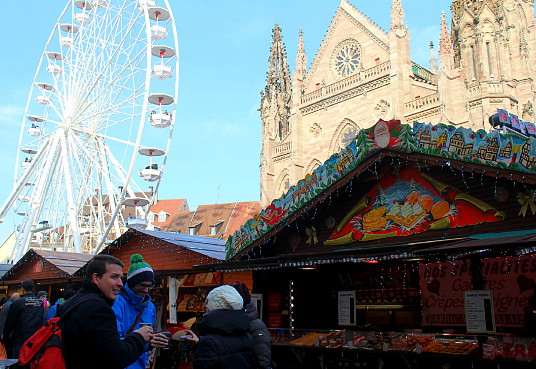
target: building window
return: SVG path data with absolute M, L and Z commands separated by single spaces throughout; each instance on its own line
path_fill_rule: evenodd
M 149 213 L 147 217 L 147 220 L 150 222 L 154 222 L 155 218 L 155 214 L 153 213 Z
M 223 222 L 224 221 L 219 221 L 216 223 L 212 224 L 209 226 L 210 230 L 210 235 L 213 236 L 217 235 L 217 234 L 220 230 L 222 226 Z
M 167 218 L 167 213 L 163 212 L 161 212 L 158 216 L 158 222 L 165 222 Z
M 492 63 L 491 52 L 491 47 L 490 42 L 486 42 L 486 47 L 488 63 L 488 66 L 490 78 L 493 78 L 494 76 Z
M 196 231 L 196 227 L 189 227 L 189 235 L 195 235 Z

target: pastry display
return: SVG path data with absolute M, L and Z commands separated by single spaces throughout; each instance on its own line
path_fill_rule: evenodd
M 337 332 L 325 333 L 321 333 L 311 332 L 304 335 L 296 339 L 291 341 L 290 344 L 297 345 L 308 346 L 333 347 L 341 347 L 343 343 L 344 331 L 335 331 Z
M 427 345 L 422 348 L 422 352 L 434 353 L 447 354 L 469 354 L 479 346 L 476 342 L 454 341 L 440 341 L 436 340 Z
M 416 354 L 426 353 L 427 354 L 437 354 L 468 355 L 474 352 L 479 346 L 476 340 L 468 336 L 460 336 L 445 338 L 445 335 L 438 335 L 418 333 L 378 332 L 371 331 L 365 332 L 340 330 L 327 333 L 313 332 L 306 332 L 301 336 L 292 340 L 287 342 L 292 345 L 307 346 L 314 346 L 322 348 L 345 348 L 378 351 L 404 351 Z M 511 345 L 506 344 L 503 351 L 512 352 L 510 356 L 514 356 L 528 358 L 536 351 L 536 344 L 530 345 L 527 343 L 523 345 L 519 343 Z M 291 337 L 296 337 L 296 333 L 294 330 Z M 498 355 L 506 358 L 507 354 Z
M 321 337 L 325 336 L 325 334 L 320 333 L 310 332 L 290 342 L 290 344 L 296 345 L 313 346 L 317 340 Z

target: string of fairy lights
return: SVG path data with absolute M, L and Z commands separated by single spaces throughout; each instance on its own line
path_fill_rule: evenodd
M 311 223 L 316 216 L 319 207 L 331 208 L 333 194 L 339 199 L 339 191 L 343 185 L 343 191 L 347 194 L 352 194 L 353 188 L 353 181 L 358 181 L 363 173 L 369 172 L 375 176 L 377 182 L 381 181 L 378 169 L 379 163 L 385 158 L 390 158 L 390 167 L 404 167 L 411 163 L 417 167 L 419 171 L 425 170 L 430 173 L 431 168 L 438 168 L 442 171 L 447 167 L 455 177 L 460 177 L 466 190 L 476 189 L 474 183 L 471 187 L 469 182 L 477 178 L 475 174 L 480 174 L 479 182 L 476 187 L 485 188 L 485 178 L 494 178 L 494 198 L 498 198 L 499 190 L 509 192 L 504 186 L 499 186 L 500 178 L 509 178 L 512 188 L 512 192 L 517 190 L 513 171 L 498 167 L 491 171 L 490 167 L 482 168 L 475 168 L 475 166 L 469 166 L 467 162 L 454 158 L 446 157 L 441 160 L 437 158 L 421 157 L 412 157 L 408 154 L 387 150 L 380 151 L 371 153 L 371 157 L 375 157 L 373 162 L 369 164 L 364 168 L 355 168 L 344 177 L 333 183 L 321 193 L 300 208 L 296 210 L 252 241 L 244 249 L 251 248 L 246 252 L 241 251 L 232 258 L 238 259 L 242 253 L 242 260 L 260 259 L 264 258 L 263 250 L 268 244 L 277 245 L 278 232 L 292 224 L 299 231 L 299 221 L 303 219 L 307 212 L 312 211 L 313 215 L 305 221 Z M 516 177 L 521 183 L 525 195 L 530 199 L 536 196 L 536 187 L 527 185 L 526 180 L 526 174 L 521 172 L 515 172 Z M 341 186 L 340 182 L 349 176 L 353 177 Z M 481 163 L 475 165 L 482 167 Z M 368 162 L 366 158 L 363 163 Z

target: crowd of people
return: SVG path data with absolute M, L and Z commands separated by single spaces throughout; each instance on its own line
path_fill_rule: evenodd
M 154 271 L 141 255 L 136 254 L 131 257 L 125 285 L 123 281 L 123 263 L 111 255 L 97 255 L 88 263 L 84 280 L 78 291 L 66 290 L 63 297 L 51 306 L 46 290 L 34 293 L 35 286 L 33 280 L 24 280 L 21 284 L 22 294 L 13 293 L 0 311 L 0 338 L 10 358 L 17 358 L 26 341 L 50 318 L 61 316 L 63 340 L 63 353 L 67 369 L 99 368 L 104 369 L 144 369 L 149 367 L 149 359 L 157 348 L 169 348 L 169 336 L 164 332 L 155 333 L 157 322 L 157 313 L 150 294 L 155 282 Z M 217 287 L 208 293 L 205 303 L 205 314 L 181 337 L 193 345 L 193 369 L 231 368 L 236 369 L 259 368 L 272 368 L 270 342 L 270 337 L 266 326 L 260 319 L 248 288 L 243 282 Z

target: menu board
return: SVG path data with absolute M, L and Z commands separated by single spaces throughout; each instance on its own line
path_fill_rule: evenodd
M 356 311 L 355 304 L 356 296 L 355 291 L 338 291 L 338 325 L 356 325 Z
M 263 314 L 263 295 L 261 294 L 256 294 L 252 293 L 251 296 L 251 301 L 253 302 L 257 309 L 259 316 L 262 320 Z
M 469 333 L 491 333 L 495 332 L 495 326 L 494 321 L 492 292 L 488 290 L 470 290 L 464 291 L 465 309 L 466 331 Z

